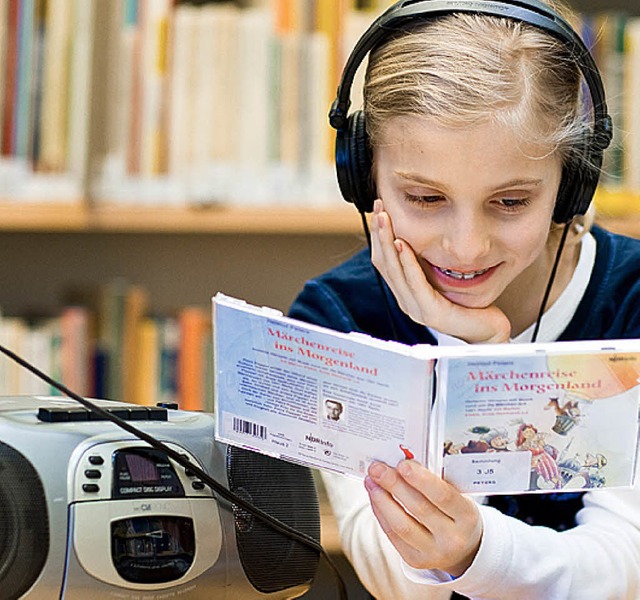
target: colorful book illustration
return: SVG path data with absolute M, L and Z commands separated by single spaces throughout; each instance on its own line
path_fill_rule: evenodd
M 362 478 L 373 459 L 394 465 L 404 458 L 413 458 L 433 469 L 465 493 L 487 494 L 566 491 L 632 486 L 635 478 L 640 400 L 640 340 L 628 340 L 436 347 L 425 345 L 410 346 L 380 340 L 358 333 L 347 334 L 293 320 L 272 309 L 254 306 L 218 293 L 213 300 L 214 364 L 216 436 L 224 442 L 313 467 Z

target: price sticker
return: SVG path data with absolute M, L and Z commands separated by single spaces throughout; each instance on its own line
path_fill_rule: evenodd
M 452 484 L 460 491 L 464 493 L 499 493 L 527 491 L 530 485 L 531 461 L 532 457 L 530 451 L 515 451 L 513 452 L 496 452 L 461 454 L 448 455 L 444 457 L 443 478 Z

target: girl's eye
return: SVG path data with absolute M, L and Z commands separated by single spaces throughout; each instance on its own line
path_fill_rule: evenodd
M 525 207 L 530 204 L 530 199 L 526 198 L 502 198 L 498 201 L 501 207 L 507 210 L 517 210 Z
M 415 204 L 426 205 L 434 204 L 445 200 L 444 196 L 438 195 L 415 195 L 404 193 L 404 198 L 407 202 Z

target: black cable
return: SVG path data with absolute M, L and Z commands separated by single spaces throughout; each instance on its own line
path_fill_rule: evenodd
M 221 497 L 252 514 L 275 530 L 299 542 L 317 552 L 324 558 L 334 573 L 338 585 L 339 599 L 347 599 L 346 585 L 335 564 L 321 544 L 311 537 L 299 531 L 255 506 L 238 496 L 211 477 L 197 465 L 192 463 L 184 456 L 150 435 L 133 426 L 128 422 L 113 414 L 74 392 L 61 383 L 58 382 L 1 344 L 0 351 L 29 371 L 70 398 L 78 402 L 90 411 L 111 422 L 170 457 L 183 467 L 190 470 Z
M 540 328 L 541 322 L 550 294 L 552 286 L 553 285 L 560 260 L 570 226 L 570 222 L 567 222 L 564 227 L 551 272 L 539 311 L 534 330 L 532 335 L 531 342 L 535 342 Z

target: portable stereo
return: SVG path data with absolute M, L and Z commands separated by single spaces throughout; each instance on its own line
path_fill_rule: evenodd
M 264 524 L 247 511 L 220 498 L 192 472 L 157 449 L 64 397 L 0 397 L 0 597 L 4 600 L 23 598 L 30 600 L 64 599 L 157 600 L 169 598 L 206 599 L 296 598 L 308 591 L 320 558 L 315 551 Z M 309 469 L 215 442 L 213 415 L 161 407 L 146 407 L 97 399 L 96 405 L 134 423 L 136 427 L 167 445 L 243 499 L 313 539 L 319 540 L 320 524 L 318 501 L 312 476 Z

